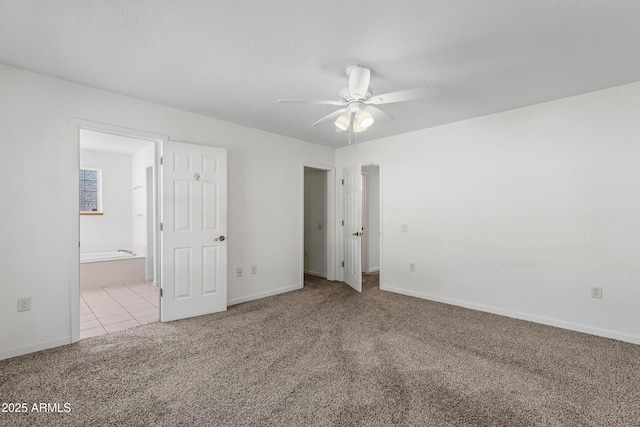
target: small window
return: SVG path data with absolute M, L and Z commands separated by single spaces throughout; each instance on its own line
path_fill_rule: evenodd
M 100 192 L 101 186 L 101 171 L 96 169 L 80 169 L 79 180 L 79 205 L 81 214 L 90 215 L 101 215 L 101 196 Z

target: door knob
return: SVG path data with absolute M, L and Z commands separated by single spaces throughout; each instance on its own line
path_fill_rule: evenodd
M 225 236 L 221 235 L 223 236 L 219 236 L 218 238 L 215 238 L 215 241 L 223 241 L 225 240 Z
M 361 236 L 365 233 L 361 232 L 357 232 L 352 234 L 355 236 Z

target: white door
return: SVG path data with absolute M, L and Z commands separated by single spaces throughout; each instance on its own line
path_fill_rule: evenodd
M 362 180 L 361 165 L 358 164 L 352 167 L 344 169 L 343 173 L 344 183 L 343 191 L 344 195 L 344 274 L 344 281 L 358 292 L 362 291 L 361 245 L 362 227 L 361 223 L 362 213 Z
M 226 149 L 167 141 L 163 143 L 161 173 L 162 194 L 161 209 L 161 285 L 162 291 L 160 317 L 162 322 L 223 311 L 227 309 L 227 154 Z

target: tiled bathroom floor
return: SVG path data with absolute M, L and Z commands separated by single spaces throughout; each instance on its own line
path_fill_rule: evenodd
M 159 290 L 150 282 L 143 282 L 134 284 L 113 286 L 96 289 L 81 291 L 80 306 L 80 339 L 87 338 L 159 321 Z

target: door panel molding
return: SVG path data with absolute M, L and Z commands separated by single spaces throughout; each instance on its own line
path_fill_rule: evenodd
M 343 190 L 343 200 L 344 222 L 343 231 L 344 253 L 344 282 L 359 292 L 362 292 L 361 238 L 362 234 L 362 174 L 361 165 L 358 163 L 350 167 L 343 169 L 343 177 L 344 181 Z
M 227 239 L 219 237 L 227 235 L 227 150 L 222 148 L 169 141 L 162 143 L 163 163 L 161 167 L 161 211 L 163 227 L 161 234 L 161 251 L 163 262 L 161 273 L 161 284 L 163 292 L 160 310 L 161 321 L 169 321 L 223 311 L 227 310 Z

